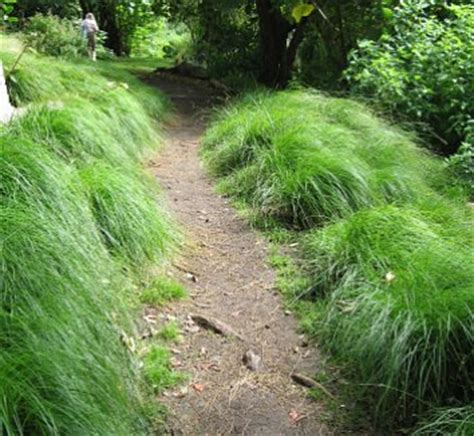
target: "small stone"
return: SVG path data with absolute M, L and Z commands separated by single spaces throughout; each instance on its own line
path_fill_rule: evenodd
M 191 273 L 187 273 L 186 276 L 187 279 L 195 283 L 199 282 L 198 281 L 198 278 L 193 274 Z
M 287 316 L 289 316 L 293 313 L 289 310 L 287 310 L 283 313 Z
M 183 398 L 187 395 L 189 391 L 188 387 L 183 387 L 183 388 L 179 390 L 180 391 L 174 393 L 173 396 L 176 398 Z
M 254 371 L 258 371 L 259 368 L 261 363 L 261 357 L 252 351 L 250 350 L 244 354 L 243 358 L 243 362 L 249 370 Z

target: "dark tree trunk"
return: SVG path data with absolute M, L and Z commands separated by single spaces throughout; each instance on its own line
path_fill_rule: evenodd
M 257 10 L 259 18 L 260 32 L 261 41 L 263 52 L 263 70 L 260 79 L 265 85 L 272 87 L 284 87 L 288 82 L 291 76 L 290 70 L 288 67 L 288 54 L 287 43 L 288 37 L 291 27 L 287 21 L 281 14 L 277 8 L 274 8 L 270 0 L 257 0 Z
M 303 19 L 298 26 L 291 25 L 288 21 L 281 13 L 279 9 L 273 5 L 271 0 L 257 0 L 256 3 L 259 22 L 261 43 L 263 52 L 261 82 L 270 87 L 281 88 L 286 86 L 291 78 L 293 66 L 295 62 L 298 48 L 303 40 L 307 19 Z M 293 34 L 290 42 L 289 39 L 291 31 Z

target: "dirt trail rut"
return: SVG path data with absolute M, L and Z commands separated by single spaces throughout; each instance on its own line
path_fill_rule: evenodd
M 192 298 L 171 307 L 171 319 L 176 318 L 183 327 L 185 339 L 175 350 L 174 363 L 190 375 L 188 386 L 166 394 L 163 399 L 171 411 L 169 426 L 172 435 L 329 435 L 334 433 L 322 422 L 323 406 L 307 398 L 305 388 L 293 383 L 289 375 L 294 371 L 311 375 L 318 371 L 321 359 L 316 348 L 307 345 L 297 332 L 297 324 L 291 315 L 285 314 L 280 297 L 274 288 L 274 273 L 267 263 L 267 245 L 231 207 L 228 200 L 217 195 L 201 166 L 198 154 L 199 142 L 204 129 L 202 110 L 211 106 L 212 92 L 188 82 L 170 77 L 155 77 L 151 82 L 167 93 L 175 105 L 177 113 L 173 122 L 167 127 L 166 146 L 152 163 L 152 168 L 164 190 L 173 213 L 185 232 L 187 245 L 173 273 L 187 284 Z M 226 337 L 196 326 L 188 318 L 191 313 L 218 319 L 229 325 L 243 337 L 245 341 Z M 250 349 L 262 358 L 259 371 L 252 372 L 243 364 L 242 357 Z

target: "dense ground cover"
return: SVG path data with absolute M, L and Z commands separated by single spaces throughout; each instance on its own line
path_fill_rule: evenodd
M 167 102 L 161 95 L 143 85 L 119 64 L 109 63 L 97 67 L 80 60 L 70 62 L 27 53 L 7 79 L 15 105 L 26 107 L 26 112 L 7 126 L 0 129 L 1 227 L 0 338 L 0 432 L 7 434 L 144 434 L 149 423 L 140 367 L 129 339 L 135 334 L 130 312 L 137 302 L 136 288 L 145 280 L 144 271 L 162 261 L 176 243 L 176 232 L 165 213 L 159 206 L 156 189 L 143 173 L 139 162 L 159 144 L 155 120 L 164 115 Z M 9 72 L 18 51 L 17 41 L 2 38 L 2 58 Z M 173 378 L 166 356 L 145 367 Z M 153 281 L 154 292 L 160 296 L 161 281 Z
M 331 352 L 352 380 L 356 397 L 370 409 L 375 425 L 393 428 L 402 424 L 413 424 L 429 410 L 442 409 L 434 418 L 427 418 L 422 431 L 438 431 L 452 427 L 460 434 L 473 426 L 470 403 L 474 395 L 473 383 L 474 241 L 472 211 L 465 206 L 466 198 L 463 190 L 452 183 L 442 161 L 419 149 L 413 136 L 377 118 L 364 106 L 349 100 L 329 98 L 309 91 L 287 91 L 278 93 L 246 96 L 217 118 L 205 136 L 203 155 L 211 173 L 221 178 L 220 189 L 246 205 L 269 228 L 289 228 L 300 247 L 301 280 L 294 280 L 290 297 L 299 301 L 305 327 Z

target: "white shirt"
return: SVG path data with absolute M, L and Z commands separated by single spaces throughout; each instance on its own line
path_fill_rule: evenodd
M 81 33 L 85 36 L 89 35 L 91 33 L 95 33 L 99 31 L 98 25 L 97 24 L 95 20 L 90 19 L 86 19 L 82 21 L 81 28 Z

